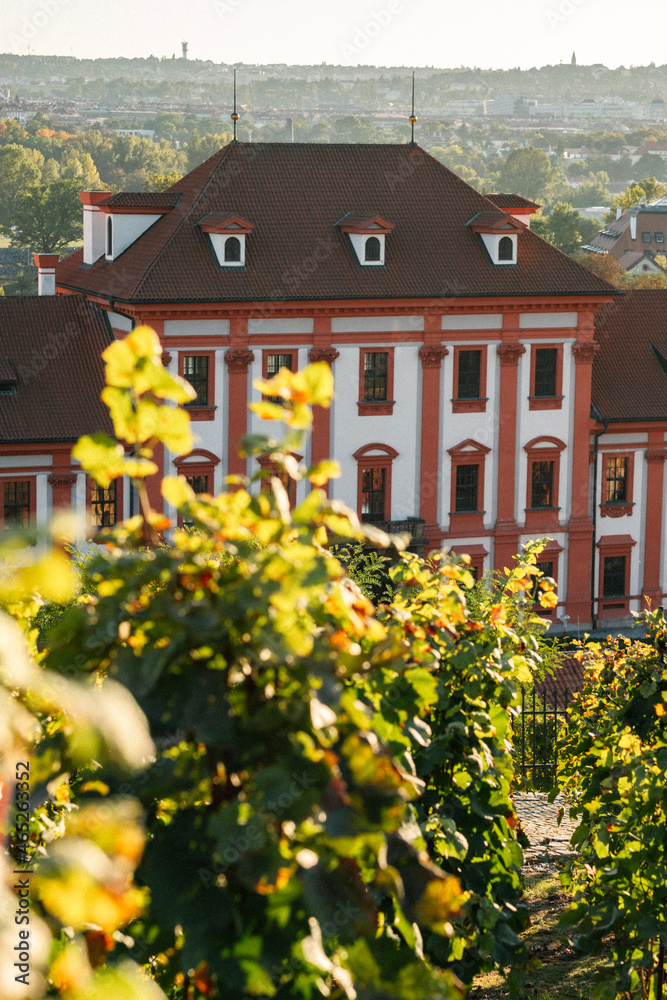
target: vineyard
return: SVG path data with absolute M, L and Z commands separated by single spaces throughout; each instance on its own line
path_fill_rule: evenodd
M 178 455 L 193 448 L 188 415 L 175 405 L 192 397 L 188 384 L 164 371 L 158 337 L 140 327 L 105 351 L 107 385 L 104 392 L 118 440 L 98 434 L 81 440 L 73 454 L 101 486 L 127 474 L 137 485 L 142 514 L 101 533 L 86 559 L 70 558 L 66 524 L 54 523 L 50 540 L 16 537 L 5 545 L 0 617 L 0 820 L 6 843 L 0 882 L 0 999 L 49 996 L 73 1000 L 143 1000 L 247 997 L 448 1000 L 465 997 L 478 976 L 497 974 L 513 997 L 525 996 L 535 965 L 526 941 L 528 909 L 513 788 L 542 765 L 541 782 L 564 790 L 578 825 L 572 842 L 578 851 L 562 878 L 573 899 L 561 921 L 562 931 L 582 956 L 605 952 L 621 997 L 661 998 L 666 935 L 664 794 L 667 630 L 660 610 L 646 616 L 646 642 L 582 647 L 585 687 L 564 712 L 539 702 L 532 717 L 525 711 L 544 660 L 543 624 L 533 605 L 554 606 L 554 584 L 536 568 L 541 542 L 531 543 L 493 587 L 477 587 L 465 561 L 433 553 L 426 561 L 407 551 L 408 538 L 387 535 L 326 496 L 325 483 L 338 472 L 334 461 L 306 467 L 296 463 L 316 405 L 329 406 L 333 376 L 325 363 L 257 385 L 271 401 L 252 404 L 263 419 L 286 424 L 285 435 L 246 438 L 244 453 L 269 457 L 253 483 L 237 478 L 221 496 L 195 495 L 183 478 L 165 478 L 161 490 L 184 524 L 179 528 L 151 509 L 145 480 L 156 472 L 153 453 L 160 442 Z M 351 545 L 392 554 L 388 586 L 374 605 L 336 557 Z M 313 487 L 304 502 L 290 510 L 285 479 L 307 479 Z

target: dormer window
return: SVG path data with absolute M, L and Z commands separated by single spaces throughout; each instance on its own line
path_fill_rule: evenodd
M 514 245 L 512 239 L 508 236 L 504 236 L 499 240 L 498 247 L 498 257 L 499 261 L 512 262 L 514 261 Z
M 366 239 L 364 248 L 365 252 L 365 262 L 381 262 L 382 257 L 380 240 L 375 236 L 371 236 Z
M 378 216 L 357 212 L 349 212 L 339 220 L 336 224 L 348 237 L 359 263 L 363 266 L 385 266 L 385 245 L 386 237 L 394 228 L 392 224 Z
M 105 257 L 109 261 L 115 260 L 142 236 L 152 226 L 177 206 L 181 196 L 179 192 L 144 193 L 132 192 L 121 192 L 106 197 L 97 203 L 96 210 L 107 215 L 105 226 L 99 234 L 104 234 Z M 89 220 L 87 254 L 88 262 L 93 263 L 97 252 L 94 230 L 97 224 L 94 218 Z M 86 243 L 86 230 L 84 230 L 84 243 Z
M 226 263 L 239 263 L 241 260 L 241 243 L 238 237 L 234 236 L 226 238 L 224 246 L 224 259 Z
M 198 228 L 207 234 L 219 265 L 224 268 L 235 267 L 244 267 L 246 263 L 246 237 L 252 233 L 254 227 L 239 216 L 224 212 L 212 212 L 197 223 Z
M 528 228 L 523 222 L 505 212 L 479 212 L 467 224 L 473 231 L 479 235 L 493 264 L 497 266 L 517 265 L 518 261 L 518 238 L 521 232 Z

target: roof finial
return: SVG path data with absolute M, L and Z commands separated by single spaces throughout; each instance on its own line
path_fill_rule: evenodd
M 233 143 L 237 143 L 237 124 L 239 117 L 237 110 L 236 85 L 236 69 L 234 69 L 233 88 L 233 112 L 231 116 L 234 131 L 233 134 Z
M 416 146 L 414 134 L 417 118 L 415 114 L 415 74 L 413 70 L 412 77 L 412 110 L 409 119 L 411 126 L 411 140 L 410 145 Z

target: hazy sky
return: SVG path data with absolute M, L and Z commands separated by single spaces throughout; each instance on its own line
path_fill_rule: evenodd
M 638 22 L 627 0 L 379 0 L 13 0 L 3 0 L 1 50 L 18 53 L 56 54 L 91 57 L 180 55 L 181 40 L 189 41 L 191 57 L 224 62 L 312 64 L 316 63 L 427 66 L 529 67 L 569 60 L 574 49 L 580 63 L 602 62 L 609 66 L 666 62 L 667 3 L 663 0 L 642 0 Z

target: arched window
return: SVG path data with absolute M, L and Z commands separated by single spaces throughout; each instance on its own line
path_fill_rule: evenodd
M 107 241 L 106 253 L 107 257 L 113 257 L 113 220 L 110 214 L 107 219 L 107 225 L 106 234 L 107 238 L 106 243 Z
M 374 443 L 359 448 L 354 454 L 358 467 L 358 485 L 357 512 L 361 521 L 370 523 L 387 522 L 391 521 L 392 501 L 391 497 L 392 461 L 398 457 L 398 452 L 389 445 Z
M 377 237 L 373 236 L 367 239 L 365 243 L 365 261 L 370 261 L 381 262 L 381 245 L 380 241 Z
M 224 249 L 224 258 L 225 262 L 241 262 L 241 245 L 240 241 L 237 237 L 233 236 L 226 239 Z
M 514 258 L 514 248 L 512 239 L 508 236 L 505 236 L 500 239 L 498 246 L 498 259 L 502 261 L 512 261 Z

